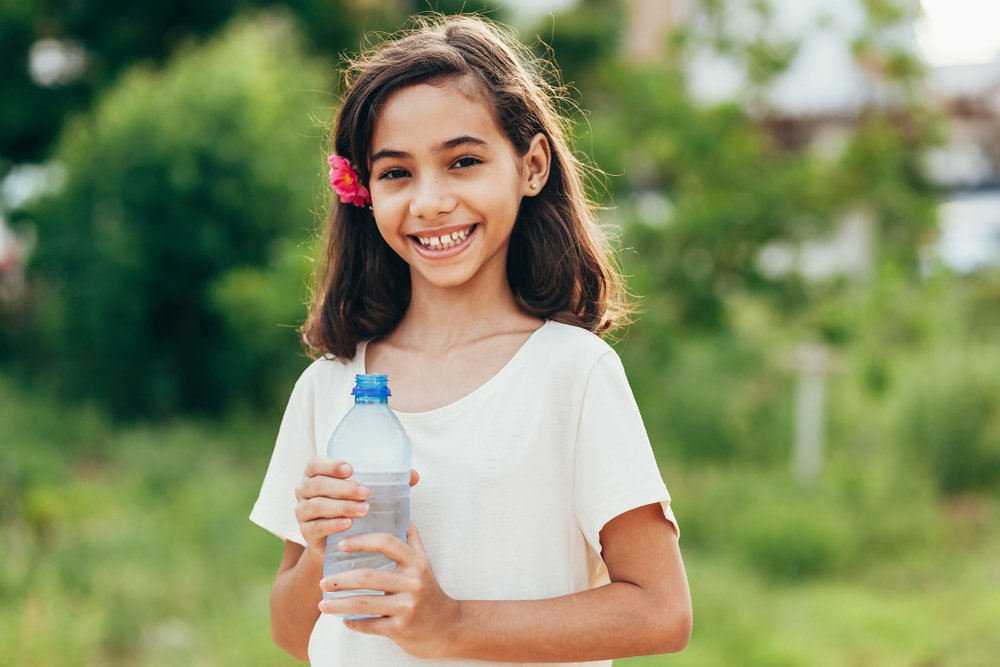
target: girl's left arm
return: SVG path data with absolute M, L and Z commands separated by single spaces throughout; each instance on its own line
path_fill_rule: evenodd
M 682 651 L 691 633 L 692 615 L 689 590 L 674 525 L 665 519 L 659 503 L 631 510 L 609 521 L 600 532 L 602 555 L 612 582 L 588 591 L 551 599 L 520 601 L 455 601 L 444 593 L 435 580 L 417 532 L 411 525 L 407 546 L 388 535 L 358 535 L 347 540 L 350 550 L 380 550 L 399 564 L 395 573 L 360 570 L 323 581 L 324 590 L 371 588 L 391 593 L 383 597 L 363 596 L 325 601 L 319 606 L 323 612 L 380 614 L 385 617 L 345 622 L 355 631 L 390 637 L 406 652 L 418 657 L 459 658 L 509 662 L 579 662 Z

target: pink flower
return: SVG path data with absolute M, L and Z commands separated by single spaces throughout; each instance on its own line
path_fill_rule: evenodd
M 369 191 L 359 181 L 357 174 L 346 158 L 333 154 L 328 157 L 328 163 L 330 167 L 329 176 L 331 186 L 339 197 L 342 203 L 350 203 L 356 206 L 364 207 L 371 201 Z

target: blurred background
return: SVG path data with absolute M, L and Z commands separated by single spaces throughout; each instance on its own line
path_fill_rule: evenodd
M 308 361 L 298 345 L 319 231 L 330 201 L 325 180 L 326 134 L 336 107 L 340 54 L 356 52 L 365 32 L 395 29 L 416 11 L 483 11 L 512 25 L 542 54 L 550 45 L 570 87 L 564 105 L 576 119 L 577 148 L 606 173 L 592 182 L 642 314 L 617 340 L 679 517 L 695 605 L 695 636 L 683 655 L 620 661 L 629 666 L 994 666 L 1000 647 L 1000 226 L 1000 5 L 986 0 L 527 0 L 506 3 L 348 0 L 7 2 L 0 4 L 0 623 L 0 665 L 292 665 L 270 642 L 266 600 L 282 544 L 247 521 L 291 386 Z

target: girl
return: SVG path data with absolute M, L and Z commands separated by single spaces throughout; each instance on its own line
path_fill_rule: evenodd
M 340 196 L 328 226 L 327 260 L 303 334 L 305 344 L 320 355 L 295 384 L 251 520 L 286 540 L 271 598 L 272 636 L 281 648 L 316 665 L 469 665 L 481 660 L 515 663 L 574 663 L 681 650 L 690 634 L 690 600 L 668 496 L 617 354 L 597 336 L 622 318 L 621 287 L 553 106 L 531 64 L 498 27 L 479 18 L 433 19 L 354 65 L 336 122 L 330 181 Z M 367 489 L 349 480 L 352 463 L 323 457 L 328 437 L 350 406 L 355 373 L 387 373 L 393 392 L 392 404 L 413 442 L 412 518 L 406 544 L 387 534 L 357 535 L 344 541 L 344 550 L 381 552 L 398 564 L 395 572 L 357 570 L 321 580 L 325 541 L 365 514 Z M 322 600 L 322 591 L 372 588 L 386 593 Z M 333 615 L 359 613 L 380 617 L 345 621 Z

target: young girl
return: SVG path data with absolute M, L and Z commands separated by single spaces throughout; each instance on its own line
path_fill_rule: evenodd
M 621 318 L 620 281 L 582 189 L 580 175 L 549 97 L 520 48 L 499 28 L 479 18 L 434 19 L 357 63 L 338 111 L 330 179 L 340 197 L 329 223 L 327 261 L 304 332 L 305 344 L 321 355 L 301 376 L 292 393 L 252 520 L 286 541 L 271 597 L 271 634 L 282 649 L 317 666 L 471 665 L 483 660 L 512 663 L 576 663 L 681 650 L 691 630 L 690 600 L 668 496 L 620 361 L 599 336 Z M 414 443 L 410 526 L 405 544 L 389 534 L 356 535 L 344 541 L 344 550 L 381 552 L 398 564 L 395 572 L 357 570 L 322 579 L 326 537 L 342 532 L 366 512 L 367 489 L 351 481 L 351 462 L 325 458 L 326 441 L 351 404 L 354 375 L 367 372 L 389 375 L 393 407 Z M 322 599 L 323 590 L 384 590 L 385 594 Z M 335 615 L 360 613 L 380 617 L 345 621 Z

